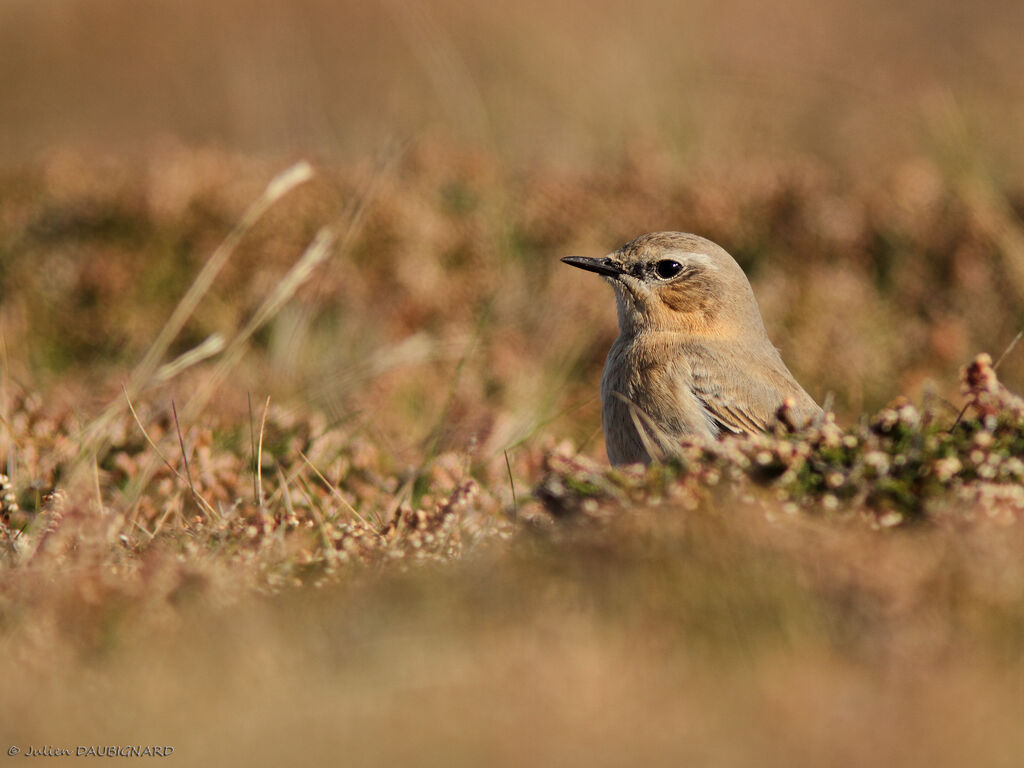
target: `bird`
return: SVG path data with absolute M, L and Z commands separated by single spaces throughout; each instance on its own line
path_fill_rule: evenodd
M 676 454 L 683 442 L 769 431 L 782 414 L 789 423 L 801 428 L 822 415 L 822 409 L 794 378 L 768 337 L 754 293 L 743 270 L 726 250 L 700 235 L 678 232 L 655 232 L 639 236 L 603 258 L 568 256 L 560 261 L 601 276 L 612 285 L 616 297 L 619 334 L 607 356 L 601 384 L 602 424 L 609 461 L 614 465 L 652 462 Z

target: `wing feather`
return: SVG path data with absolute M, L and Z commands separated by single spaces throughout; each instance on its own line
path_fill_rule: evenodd
M 765 432 L 768 428 L 768 421 L 757 414 L 752 413 L 736 402 L 727 400 L 716 394 L 704 392 L 696 392 L 697 399 L 711 420 L 718 426 L 720 431 L 737 434 Z

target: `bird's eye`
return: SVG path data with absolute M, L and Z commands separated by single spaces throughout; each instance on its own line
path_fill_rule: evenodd
M 669 279 L 676 276 L 682 271 L 683 267 L 680 263 L 674 260 L 661 260 L 656 263 L 655 267 L 655 271 L 660 278 L 665 279 Z

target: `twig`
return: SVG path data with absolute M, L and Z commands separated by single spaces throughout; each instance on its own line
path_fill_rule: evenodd
M 172 513 L 173 509 L 169 504 L 166 510 L 157 522 L 152 533 L 151 538 L 155 538 L 161 531 L 165 522 Z
M 997 370 L 1002 362 L 1020 341 L 1023 336 L 1024 338 L 1024 330 L 1021 330 L 1007 347 L 992 367 L 993 371 Z
M 219 353 L 224 349 L 225 343 L 223 336 L 218 333 L 214 333 L 197 346 L 183 353 L 172 361 L 161 366 L 154 375 L 154 379 L 161 382 L 168 381 L 187 369 Z
M 100 490 L 99 471 L 97 458 L 94 454 L 93 461 L 93 471 L 94 489 L 96 494 L 98 505 L 98 512 L 101 516 L 104 511 L 101 489 Z
M 305 496 L 311 513 L 319 529 L 323 542 L 326 559 L 333 561 L 338 560 L 338 553 L 334 546 L 334 542 L 327 527 L 326 522 L 309 488 L 306 479 L 300 476 L 298 479 L 301 486 L 306 486 L 300 489 Z
M 507 448 L 504 452 L 505 461 L 511 489 L 513 504 L 512 522 L 516 525 L 518 518 L 518 508 L 516 492 Z
M 291 483 L 305 470 L 300 464 L 286 477 L 282 475 L 281 480 L 286 485 Z M 282 493 L 283 486 L 279 485 L 265 500 L 265 504 L 273 504 Z M 277 467 L 276 461 L 274 466 Z
M 256 448 L 255 429 L 253 415 L 252 399 L 251 392 L 247 392 L 247 397 L 249 417 L 250 435 L 250 453 L 253 464 L 252 468 L 253 472 L 253 498 L 258 501 L 260 496 L 257 477 L 256 476 Z
M 183 460 L 187 480 L 192 496 L 197 508 L 200 512 L 204 511 L 204 503 L 200 503 L 200 496 L 196 490 L 192 479 L 186 451 L 174 401 L 172 399 L 171 403 L 173 416 Z
M 149 444 L 171 472 L 176 476 L 178 480 L 184 482 L 184 479 L 167 458 L 152 439 L 145 428 L 142 424 L 134 408 L 126 388 L 122 387 L 127 403 L 130 412 L 137 425 Z
M 379 532 L 372 528 L 366 520 L 344 497 L 336 487 L 325 478 L 305 454 L 299 450 L 299 455 L 313 471 L 323 484 L 336 496 L 355 518 L 368 528 L 380 536 Z
M 268 394 L 265 405 L 261 421 L 256 458 L 256 478 L 258 494 L 257 496 L 258 506 L 262 511 L 264 501 L 262 487 L 262 448 L 265 425 L 269 407 L 270 397 Z
M 279 485 L 282 490 L 282 496 L 286 512 L 290 516 L 296 516 L 288 487 L 288 483 L 279 465 L 275 462 L 274 467 L 278 476 Z
M 528 440 L 539 430 L 549 425 L 558 419 L 573 413 L 590 405 L 593 401 L 598 399 L 598 394 L 581 401 L 567 407 L 535 422 L 524 432 L 520 430 L 520 436 L 514 438 L 512 442 L 508 445 L 508 449 L 514 449 L 522 445 Z M 600 427 L 594 433 L 600 432 Z M 587 438 L 587 440 L 591 439 L 593 435 Z

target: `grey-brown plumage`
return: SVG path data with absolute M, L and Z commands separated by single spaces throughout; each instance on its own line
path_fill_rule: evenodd
M 563 262 L 604 276 L 615 289 L 620 334 L 609 352 L 602 381 L 602 419 L 608 456 L 613 464 L 648 462 L 654 457 L 671 455 L 683 438 L 759 432 L 768 429 L 785 401 L 790 419 L 801 426 L 821 413 L 821 409 L 794 379 L 768 338 L 753 292 L 742 269 L 725 250 L 700 236 L 674 232 L 660 232 L 640 236 L 605 258 L 564 257 Z

